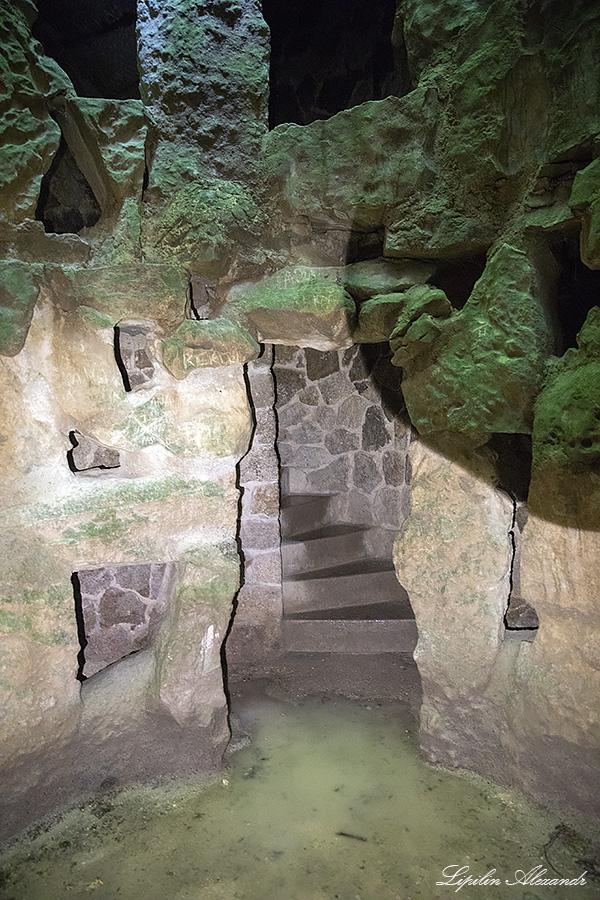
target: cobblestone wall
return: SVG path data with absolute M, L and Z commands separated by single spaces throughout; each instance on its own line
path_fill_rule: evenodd
M 76 578 L 80 593 L 81 607 L 86 642 L 82 675 L 88 677 L 131 653 L 149 646 L 165 613 L 173 566 L 165 564 L 142 564 L 89 569 L 78 572 Z
M 401 371 L 390 364 L 388 344 L 354 346 L 342 351 L 323 351 L 280 346 L 275 347 L 276 406 L 279 422 L 278 448 L 281 460 L 283 493 L 332 494 L 331 509 L 336 522 L 398 527 L 408 513 L 409 497 L 407 455 L 411 434 L 400 389 Z

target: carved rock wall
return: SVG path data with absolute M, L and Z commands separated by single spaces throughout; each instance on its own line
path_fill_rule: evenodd
M 30 35 L 37 11 L 31 0 L 0 0 L 4 32 L 0 239 L 0 470 L 5 478 L 0 629 L 7 822 L 24 821 L 79 790 L 93 789 L 112 768 L 122 780 L 217 761 L 227 736 L 220 654 L 240 576 L 239 533 L 248 543 L 240 622 L 275 648 L 279 615 L 272 398 L 259 399 L 265 343 L 283 346 L 278 398 L 286 469 L 298 471 L 296 488 L 339 493 L 339 518 L 351 518 L 362 493 L 382 497 L 376 516 L 398 529 L 407 514 L 403 467 L 409 426 L 400 413 L 399 381 L 409 414 L 427 449 L 416 444 L 413 506 L 396 549 L 400 577 L 414 599 L 421 636 L 417 655 L 424 682 L 423 743 L 436 760 L 471 766 L 540 793 L 552 760 L 579 759 L 571 781 L 552 787 L 565 799 L 583 806 L 596 725 L 587 711 L 597 665 L 581 624 L 595 622 L 596 597 L 587 590 L 598 517 L 595 273 L 598 266 L 600 9 L 584 0 L 500 0 L 485 4 L 443 0 L 408 0 L 398 6 L 393 35 L 395 73 L 404 94 L 366 102 L 304 126 L 284 123 L 268 132 L 268 31 L 256 0 L 138 0 L 137 25 L 141 100 L 83 96 Z M 71 579 L 75 570 L 168 563 L 173 571 L 163 619 L 150 647 L 78 684 L 76 679 L 78 644 Z M 498 435 L 533 436 L 533 472 L 521 563 L 521 590 L 541 619 L 534 643 L 502 638 L 510 569 L 510 503 L 499 492 Z M 391 336 L 398 381 L 377 392 L 368 378 L 350 378 L 358 341 L 376 345 Z M 248 451 L 253 427 L 243 366 L 254 359 L 249 376 L 258 425 L 242 478 L 246 500 L 239 532 L 236 464 Z M 585 303 L 569 303 L 578 290 L 567 260 L 578 237 L 586 275 Z M 73 766 L 93 746 L 85 776 L 59 784 L 57 760 Z M 311 379 L 311 348 L 339 366 Z M 543 540 L 552 548 L 553 587 L 540 573 Z M 580 342 L 562 357 L 564 320 Z M 579 645 L 570 658 L 558 621 Z M 75 216 L 82 195 L 92 216 Z M 252 472 L 256 460 L 267 460 L 268 473 Z M 175 732 L 186 746 L 172 752 Z M 132 743 L 148 751 L 134 758 Z

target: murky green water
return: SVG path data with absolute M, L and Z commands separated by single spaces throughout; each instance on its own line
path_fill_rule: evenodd
M 3 881 L 0 897 L 17 900 L 246 900 L 435 900 L 456 895 L 456 886 L 437 886 L 445 866 L 469 866 L 473 878 L 495 869 L 502 885 L 466 886 L 457 893 L 459 897 L 531 900 L 546 898 L 598 900 L 600 884 L 589 880 L 585 887 L 505 886 L 518 868 L 527 872 L 539 864 L 548 870 L 546 877 L 576 876 L 584 870 L 576 859 L 587 851 L 570 830 L 550 838 L 560 820 L 542 814 L 517 796 L 478 779 L 468 779 L 430 768 L 418 758 L 413 721 L 400 704 L 313 698 L 296 705 L 257 696 L 245 700 L 241 714 L 246 726 L 252 725 L 253 744 L 233 755 L 228 773 L 209 784 L 136 789 L 95 801 L 62 817 L 51 829 L 14 846 L 2 861 Z

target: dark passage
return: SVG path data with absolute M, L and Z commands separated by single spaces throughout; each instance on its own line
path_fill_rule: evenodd
M 39 15 L 33 29 L 33 36 L 41 42 L 47 55 L 53 58 L 70 77 L 79 96 L 112 99 L 139 99 L 139 76 L 137 66 L 136 21 L 136 0 L 35 0 Z
M 40 195 L 36 212 L 36 219 L 43 221 L 46 233 L 78 233 L 87 227 L 93 226 L 100 218 L 102 210 L 89 183 L 79 168 L 63 137 L 50 168 L 42 180 Z
M 270 127 L 287 122 L 306 124 L 318 119 L 325 119 L 342 110 L 369 100 L 382 99 L 389 95 L 402 95 L 409 89 L 403 44 L 400 36 L 392 45 L 396 5 L 395 0 L 263 0 L 263 13 L 271 31 L 271 76 Z
M 550 248 L 560 267 L 557 289 L 557 311 L 562 341 L 562 348 L 559 347 L 559 353 L 569 348 L 577 347 L 576 336 L 584 323 L 590 309 L 600 304 L 600 271 L 589 269 L 581 260 L 579 248 L 579 235 L 575 233 L 565 233 L 554 236 L 549 242 Z

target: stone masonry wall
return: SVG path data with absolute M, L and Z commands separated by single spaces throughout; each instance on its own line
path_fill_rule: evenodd
M 272 369 L 274 348 L 267 344 L 259 358 L 247 364 L 247 376 L 255 423 L 250 449 L 239 464 L 239 481 L 241 492 L 240 538 L 243 552 L 243 582 L 237 598 L 237 606 L 232 629 L 227 642 L 227 654 L 228 666 L 237 671 L 265 662 L 279 650 L 280 628 L 282 613 L 282 583 L 279 511 L 279 463 L 276 446 L 277 428 L 275 409 L 275 388 Z
M 174 568 L 165 564 L 146 564 L 81 570 L 76 575 L 80 597 L 85 637 L 83 676 L 87 678 L 129 654 L 150 646 L 166 613 Z
M 407 458 L 411 432 L 405 418 L 400 383 L 400 371 L 390 365 L 388 344 L 352 346 L 345 350 L 322 351 L 279 346 L 275 348 L 276 407 L 280 426 L 278 446 L 281 459 L 283 488 L 286 493 L 331 494 L 332 518 L 335 522 L 398 527 L 409 512 L 409 474 Z

